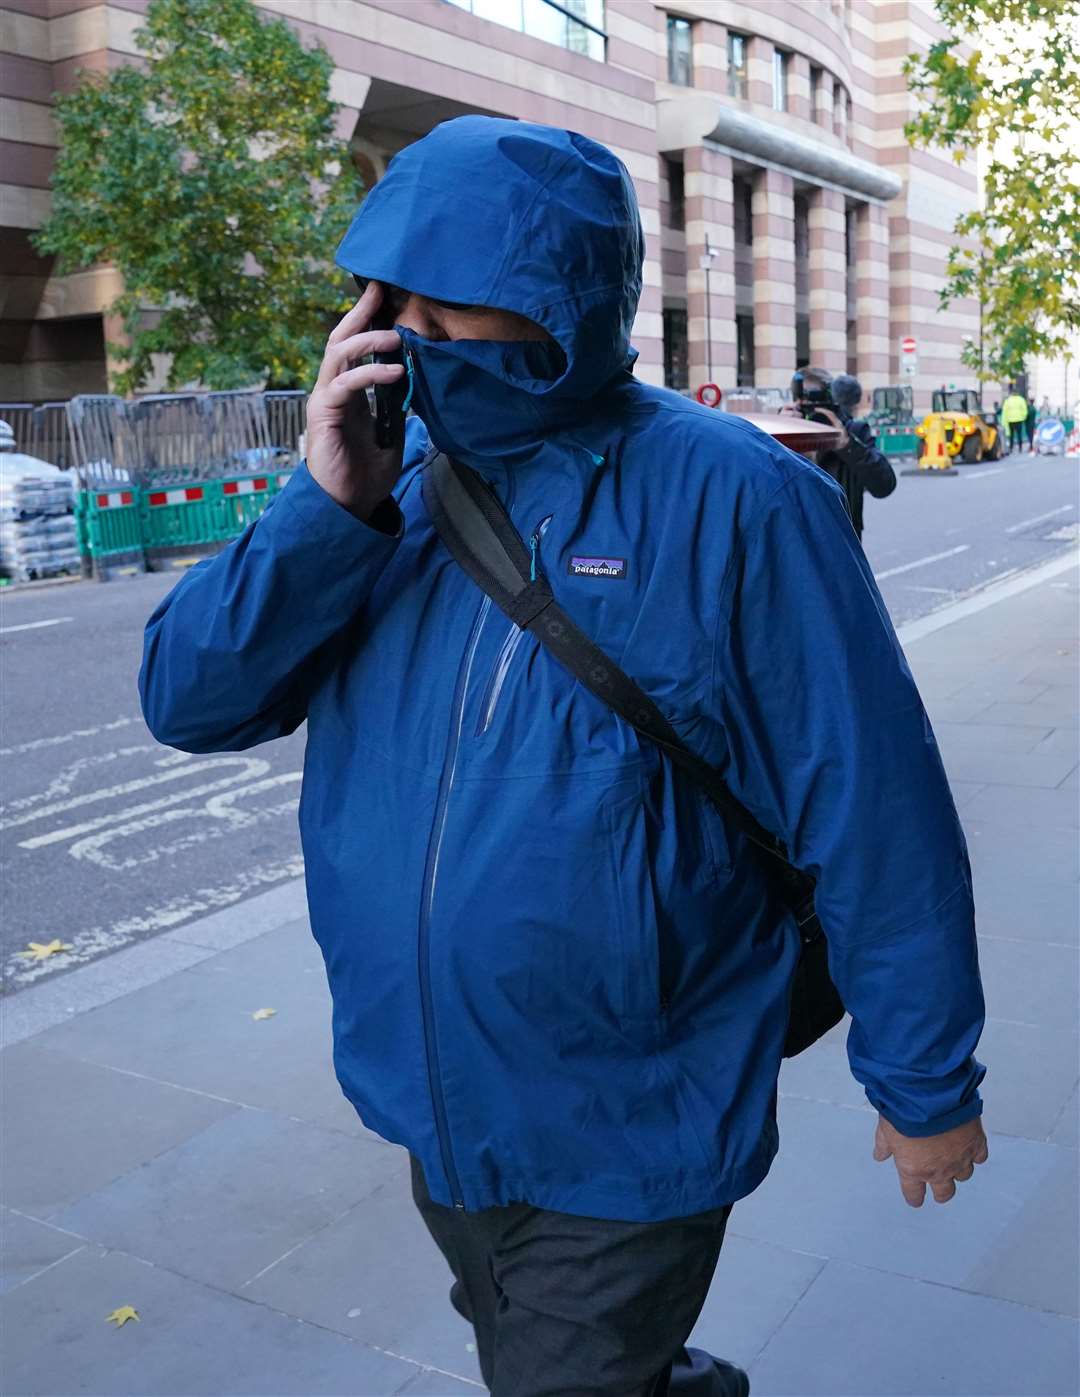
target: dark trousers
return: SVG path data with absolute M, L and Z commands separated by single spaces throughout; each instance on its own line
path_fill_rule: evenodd
M 1023 448 L 1025 436 L 1025 424 L 1022 420 L 1021 422 L 1013 422 L 1009 424 L 1009 445 L 1010 451 L 1016 448 Z
M 474 1328 L 482 1376 L 494 1397 L 735 1397 L 748 1392 L 739 1370 L 684 1345 L 705 1300 L 721 1248 L 730 1207 L 661 1223 L 631 1223 L 579 1217 L 517 1204 L 468 1213 L 432 1202 L 419 1163 L 412 1159 L 413 1200 L 455 1277 L 449 1299 Z

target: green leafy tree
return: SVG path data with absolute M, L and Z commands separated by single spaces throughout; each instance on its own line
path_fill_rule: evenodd
M 937 14 L 950 36 L 905 63 L 909 88 L 920 101 L 917 116 L 905 126 L 911 144 L 948 149 L 958 164 L 979 154 L 984 170 L 983 207 L 958 217 L 953 230 L 963 240 L 950 250 L 941 302 L 974 297 L 982 307 L 982 335 L 966 347 L 963 360 L 985 379 L 1008 379 L 1023 369 L 1027 356 L 1061 354 L 1080 320 L 1080 0 L 935 0 Z
M 261 383 L 279 387 L 307 386 L 315 378 L 329 320 L 349 304 L 347 280 L 333 265 L 333 252 L 362 191 L 346 146 L 335 137 L 335 107 L 329 96 L 331 62 L 324 50 L 306 48 L 286 23 L 261 16 L 249 0 L 153 0 L 135 40 L 145 63 L 85 77 L 79 87 L 56 104 L 61 144 L 53 182 L 53 212 L 35 239 L 40 252 L 56 254 L 61 272 L 112 262 L 122 275 L 124 290 L 109 312 L 122 318 L 126 342 L 109 348 L 126 362 L 112 385 L 122 393 L 137 391 L 149 379 L 154 354 L 170 355 L 169 388 L 196 381 L 219 390 Z M 157 324 L 147 326 L 146 307 L 160 308 Z

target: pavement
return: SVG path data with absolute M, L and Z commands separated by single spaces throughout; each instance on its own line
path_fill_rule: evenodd
M 321 960 L 308 932 L 300 883 L 291 881 L 0 1001 L 6 1045 L 0 1055 L 3 1106 L 2 1389 L 5 1397 L 255 1395 L 259 1397 L 381 1397 L 482 1391 L 470 1331 L 447 1304 L 448 1272 L 411 1208 L 405 1153 L 367 1133 L 338 1093 L 329 1062 L 329 1006 Z M 1077 1035 L 1078 581 L 1075 558 L 1065 556 L 911 623 L 900 631 L 940 739 L 972 851 L 989 1022 L 982 1046 L 991 1159 L 947 1206 L 905 1207 L 891 1166 L 871 1161 L 874 1116 L 847 1070 L 841 1031 L 784 1066 L 780 1107 L 781 1153 L 766 1184 L 735 1208 L 718 1272 L 692 1341 L 750 1368 L 755 1397 L 923 1397 L 1074 1397 L 1079 1388 Z M 139 1317 L 119 1326 L 105 1318 L 128 1305 Z M 888 810 L 875 837 L 888 838 Z

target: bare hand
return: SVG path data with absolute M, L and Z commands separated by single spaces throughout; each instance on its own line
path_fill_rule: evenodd
M 841 420 L 832 410 L 822 407 L 815 407 L 815 416 L 825 417 L 826 421 L 841 433 L 841 439 L 832 450 L 844 450 L 850 442 L 850 435 Z
M 874 1159 L 881 1162 L 893 1157 L 905 1201 L 912 1207 L 922 1206 L 928 1184 L 937 1203 L 945 1203 L 955 1195 L 955 1183 L 970 1180 L 976 1166 L 988 1160 L 988 1145 L 981 1121 L 976 1119 L 937 1135 L 923 1138 L 905 1137 L 879 1114 L 875 1140 Z
M 402 365 L 359 362 L 376 352 L 392 353 L 400 347 L 400 336 L 393 330 L 371 330 L 371 322 L 382 300 L 382 287 L 374 280 L 329 336 L 317 383 L 307 403 L 307 466 L 313 478 L 341 505 L 365 521 L 389 495 L 402 470 L 402 446 L 383 449 L 376 446 L 374 419 L 368 406 L 367 389 L 373 385 L 394 383 L 405 371 Z

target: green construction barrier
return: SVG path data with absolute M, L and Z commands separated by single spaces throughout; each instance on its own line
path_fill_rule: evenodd
M 905 426 L 881 427 L 877 433 L 878 445 L 887 457 L 899 457 L 916 456 L 918 452 L 918 437 L 913 426 Z
M 232 530 L 230 537 L 240 534 L 251 523 L 260 517 L 279 488 L 277 472 L 228 479 L 221 482 L 222 504 L 227 526 Z
M 216 553 L 261 515 L 279 488 L 276 473 L 210 480 L 143 490 L 140 514 L 143 544 L 151 567 L 183 567 L 199 557 Z
M 140 516 L 140 491 L 133 485 L 111 483 L 80 491 L 76 497 L 75 513 L 77 534 L 84 575 L 106 580 L 111 573 L 122 571 L 145 572 L 146 564 Z

